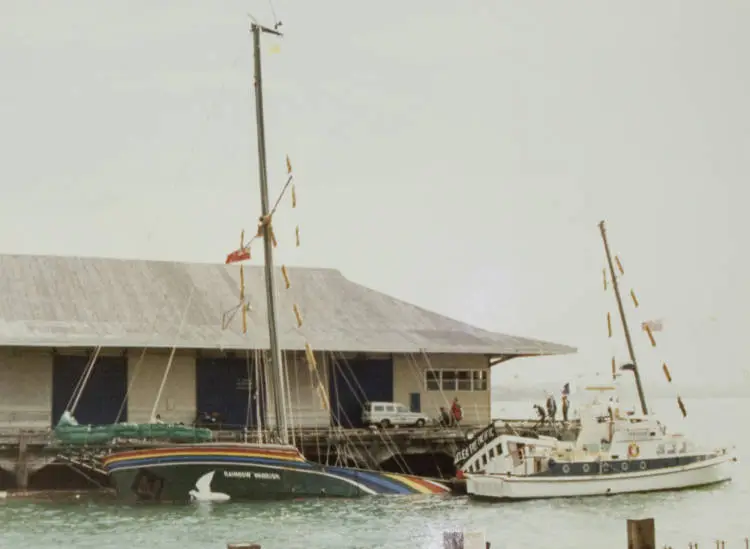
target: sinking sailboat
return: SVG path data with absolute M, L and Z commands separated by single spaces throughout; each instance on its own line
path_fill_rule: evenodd
M 125 500 L 186 501 L 215 501 L 264 500 L 305 497 L 355 497 L 380 494 L 433 494 L 450 492 L 445 485 L 420 477 L 345 467 L 335 467 L 308 461 L 290 441 L 287 424 L 284 364 L 277 334 L 273 257 L 273 236 L 267 186 L 260 53 L 261 33 L 280 35 L 277 29 L 266 28 L 253 22 L 251 26 L 255 59 L 255 87 L 262 213 L 259 234 L 263 238 L 265 257 L 265 275 L 270 351 L 270 360 L 263 369 L 266 373 L 263 386 L 270 389 L 275 410 L 272 443 L 207 443 L 168 445 L 113 453 L 103 458 L 102 462 L 120 498 Z M 250 257 L 243 242 L 237 252 L 230 255 L 226 262 L 241 261 Z M 311 350 L 307 358 L 314 362 Z M 246 306 L 242 301 L 243 314 Z
M 612 282 L 630 356 L 631 362 L 620 368 L 623 373 L 618 376 L 613 367 L 613 377 L 619 381 L 609 386 L 587 388 L 596 392 L 616 391 L 619 384 L 625 383 L 622 375 L 630 371 L 639 396 L 641 413 L 621 413 L 616 405 L 596 399 L 581 410 L 581 431 L 575 441 L 565 442 L 549 437 L 525 437 L 502 434 L 487 441 L 467 465 L 467 494 L 473 499 L 506 500 L 603 495 L 683 489 L 720 483 L 731 479 L 731 463 L 736 460 L 727 448 L 713 449 L 702 448 L 684 435 L 669 432 L 665 424 L 649 413 L 630 336 L 603 222 L 600 226 Z M 684 404 L 678 396 L 679 409 L 686 415 Z M 663 367 L 667 380 L 672 381 L 665 363 Z M 646 327 L 651 343 L 655 344 L 652 333 Z M 611 337 L 611 321 L 607 318 Z

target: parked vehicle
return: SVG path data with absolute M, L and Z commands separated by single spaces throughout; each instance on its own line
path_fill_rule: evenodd
M 365 426 L 375 425 L 385 428 L 397 426 L 410 426 L 423 427 L 431 420 L 427 415 L 420 412 L 413 412 L 407 407 L 400 403 L 388 402 L 366 402 L 363 407 L 362 417 L 362 421 Z

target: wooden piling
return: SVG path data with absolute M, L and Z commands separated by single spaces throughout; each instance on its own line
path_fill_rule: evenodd
M 627 531 L 628 549 L 655 549 L 655 524 L 653 518 L 636 520 L 627 519 Z

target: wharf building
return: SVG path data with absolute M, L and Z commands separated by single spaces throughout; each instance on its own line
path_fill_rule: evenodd
M 0 431 L 7 433 L 20 430 L 47 430 L 55 424 L 68 405 L 94 348 L 102 347 L 74 412 L 80 423 L 105 424 L 117 421 L 149 422 L 171 351 L 176 349 L 156 412 L 166 422 L 193 423 L 198 412 L 217 412 L 225 424 L 255 428 L 258 410 L 249 397 L 260 349 L 269 349 L 263 267 L 245 266 L 245 294 L 250 306 L 245 334 L 239 317 L 227 324 L 223 314 L 239 304 L 239 266 L 229 265 L 54 256 L 0 255 Z M 320 268 L 288 268 L 292 288 L 285 290 L 281 270 L 277 274 L 280 343 L 287 361 L 291 423 L 304 428 L 359 427 L 363 400 L 397 402 L 433 417 L 457 395 L 463 407 L 466 423 L 480 425 L 490 421 L 491 364 L 518 357 L 575 353 L 572 347 L 486 331 L 426 310 L 349 281 L 336 270 Z M 327 391 L 328 406 L 324 405 L 305 359 L 305 341 L 315 349 L 318 373 Z M 297 304 L 305 320 L 298 329 L 292 305 Z M 267 412 L 273 421 L 273 405 Z

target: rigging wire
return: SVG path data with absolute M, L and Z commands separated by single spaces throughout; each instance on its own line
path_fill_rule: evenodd
M 94 354 L 90 361 L 86 374 L 82 381 L 80 389 L 69 411 L 74 416 L 75 411 L 91 374 L 93 371 L 94 366 L 98 359 L 101 350 L 101 346 L 97 346 Z
M 151 327 L 150 335 L 144 347 L 141 352 L 139 359 L 135 366 L 133 373 L 128 385 L 126 392 L 119 409 L 116 418 L 115 423 L 119 423 L 120 419 L 125 411 L 129 396 L 134 386 L 147 352 L 156 333 L 156 326 L 160 315 L 165 311 L 166 304 L 159 309 L 154 317 L 153 323 Z
M 392 453 L 393 458 L 404 471 L 411 474 L 411 470 L 401 454 L 398 444 L 395 441 L 385 429 L 376 431 L 388 451 Z M 346 358 L 342 353 L 338 353 L 343 361 L 349 372 L 354 383 L 349 382 L 349 377 L 345 374 L 342 376 L 352 393 L 361 405 L 368 400 L 364 389 L 354 373 L 353 369 Z M 335 359 L 336 365 L 339 365 L 343 375 L 343 370 L 339 364 L 338 360 Z M 359 392 L 362 398 L 358 397 L 355 387 Z M 354 423 L 347 417 L 351 426 Z M 371 458 L 375 457 L 368 452 Z
M 273 0 L 268 0 L 268 2 L 272 15 L 274 22 L 273 28 L 276 30 L 281 26 L 282 26 L 282 22 L 278 20 L 278 19 L 274 6 Z
M 185 308 L 182 315 L 175 342 L 171 349 L 170 355 L 162 379 L 150 416 L 150 420 L 154 422 L 156 413 L 166 382 L 167 378 L 172 366 L 177 347 L 178 342 L 183 330 L 193 298 L 195 290 L 195 286 L 191 285 L 190 291 Z

